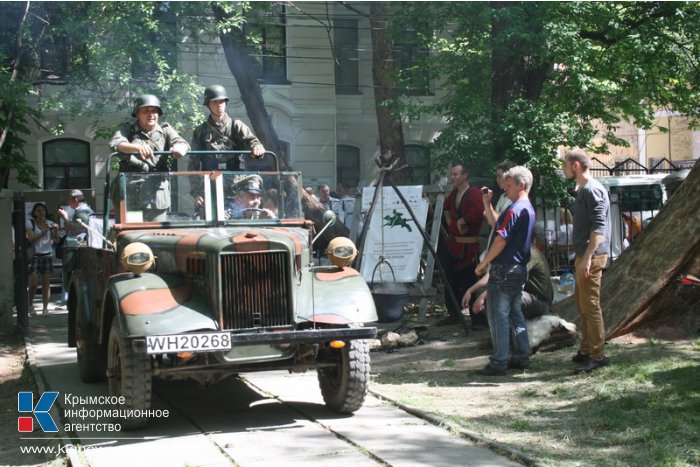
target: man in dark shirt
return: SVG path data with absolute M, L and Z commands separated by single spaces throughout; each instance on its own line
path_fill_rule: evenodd
M 576 373 L 587 373 L 610 363 L 604 352 L 605 330 L 600 300 L 600 290 L 602 273 L 607 263 L 611 230 L 609 196 L 602 184 L 593 178 L 589 170 L 590 158 L 585 151 L 578 149 L 567 152 L 565 156 L 565 174 L 567 179 L 575 180 L 578 186 L 573 213 L 573 242 L 575 253 L 576 282 L 574 296 L 581 319 L 580 331 L 583 337 L 578 353 L 572 358 L 572 362 L 584 364 L 576 369 Z
M 530 258 L 530 247 L 535 221 L 535 212 L 528 195 L 533 180 L 531 172 L 523 166 L 515 166 L 505 173 L 505 190 L 507 195 L 513 202 L 499 217 L 495 225 L 491 246 L 484 259 L 476 268 L 477 276 L 486 273 L 490 264 L 489 278 L 487 289 L 487 310 L 493 349 L 489 362 L 479 373 L 486 375 L 504 375 L 507 368 L 523 369 L 529 367 L 529 355 L 530 351 L 526 325 L 521 309 L 522 293 L 528 274 L 526 266 Z M 510 330 L 514 334 L 513 357 L 509 359 L 510 343 Z

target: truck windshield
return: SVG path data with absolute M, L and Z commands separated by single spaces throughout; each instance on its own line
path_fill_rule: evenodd
M 304 217 L 301 208 L 301 175 L 297 172 L 214 172 L 129 173 L 119 173 L 115 193 L 120 193 L 111 200 L 119 209 L 120 218 L 127 223 L 153 222 L 187 224 L 222 222 L 229 223 L 278 222 L 284 219 L 299 219 Z

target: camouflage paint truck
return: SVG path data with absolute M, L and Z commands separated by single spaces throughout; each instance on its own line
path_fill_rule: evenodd
M 376 337 L 376 328 L 365 324 L 378 320 L 371 294 L 362 276 L 348 265 L 357 252 L 349 239 L 335 239 L 326 250 L 331 266 L 314 265 L 313 255 L 314 225 L 303 216 L 301 200 L 302 182 L 299 172 L 262 171 L 218 172 L 120 173 L 116 178 L 116 223 L 99 234 L 96 228 L 91 229 L 89 245 L 76 247 L 77 265 L 69 280 L 69 346 L 76 346 L 81 380 L 92 383 L 107 378 L 110 395 L 123 397 L 122 415 L 115 420 L 128 430 L 146 425 L 149 418 L 137 415 L 151 407 L 152 380 L 191 378 L 206 386 L 243 372 L 286 369 L 290 372 L 316 370 L 323 399 L 331 411 L 348 414 L 360 409 L 367 391 L 371 358 L 366 339 Z M 239 191 L 251 188 L 251 180 L 260 195 L 260 206 L 240 208 Z M 159 211 L 154 216 L 152 200 L 158 198 Z M 334 222 L 333 213 L 325 213 L 328 224 Z

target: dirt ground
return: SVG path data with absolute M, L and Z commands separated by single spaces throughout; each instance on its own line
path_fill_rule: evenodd
M 44 465 L 61 465 L 45 454 L 36 454 L 21 453 L 17 445 L 21 442 L 18 427 L 17 394 L 21 391 L 36 391 L 36 385 L 31 370 L 26 363 L 26 355 L 23 337 L 18 333 L 0 333 L 0 437 L 3 441 L 0 445 L 0 465 L 19 465 L 23 466 Z M 32 436 L 41 436 L 36 428 Z
M 440 414 L 448 414 L 468 428 L 470 420 L 480 420 L 479 432 L 482 436 L 513 446 L 523 445 L 523 433 L 504 427 L 496 427 L 505 414 L 522 406 L 524 395 L 541 393 L 551 389 L 554 381 L 572 380 L 572 365 L 569 360 L 577 348 L 572 346 L 554 352 L 540 353 L 533 355 L 531 368 L 525 371 L 509 371 L 508 376 L 495 378 L 477 375 L 474 371 L 486 365 L 491 348 L 489 330 L 471 331 L 467 337 L 461 325 L 435 326 L 436 322 L 445 315 L 441 309 L 430 306 L 426 320 L 418 320 L 416 305 L 410 307 L 403 320 L 388 324 L 379 324 L 380 333 L 391 331 L 405 332 L 412 329 L 418 333 L 418 344 L 393 350 L 380 349 L 372 351 L 372 375 L 371 390 L 394 400 Z M 10 442 L 0 443 L 0 465 L 61 465 L 61 461 L 36 455 L 21 454 L 13 441 L 19 438 L 17 430 L 17 391 L 36 390 L 31 371 L 25 363 L 26 357 L 23 339 L 19 334 L 0 335 L 0 438 Z M 543 440 L 532 438 L 526 442 L 536 444 Z M 648 339 L 635 339 L 634 344 L 644 343 Z M 618 340 L 620 344 L 630 345 L 632 341 Z M 488 428 L 493 422 L 494 430 Z
M 470 332 L 467 337 L 461 325 L 435 326 L 434 323 L 444 315 L 428 315 L 425 321 L 410 319 L 404 323 L 399 333 L 409 328 L 417 329 L 419 338 L 418 345 L 403 347 L 393 350 L 379 350 L 372 352 L 372 389 L 389 396 L 400 395 L 401 399 L 429 398 L 436 412 L 461 414 L 477 417 L 491 413 L 496 409 L 492 402 L 498 400 L 498 405 L 514 403 L 519 399 L 518 393 L 529 385 L 538 385 L 537 381 L 530 379 L 525 372 L 514 371 L 494 384 L 484 377 L 473 377 L 473 372 L 486 366 L 491 349 L 489 329 Z M 396 330 L 400 323 L 380 325 L 380 332 Z

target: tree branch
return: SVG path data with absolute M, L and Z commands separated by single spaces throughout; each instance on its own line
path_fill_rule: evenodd
M 29 11 L 30 3 L 28 0 L 17 32 L 16 45 L 17 56 L 14 61 L 13 68 L 10 78 L 9 83 L 12 83 L 16 81 L 22 56 L 22 31 Z M 13 116 L 13 105 L 10 103 L 7 107 L 6 123 L 0 134 L 0 150 L 2 150 L 7 137 Z M 4 102 L 0 101 L 0 108 L 4 107 Z

